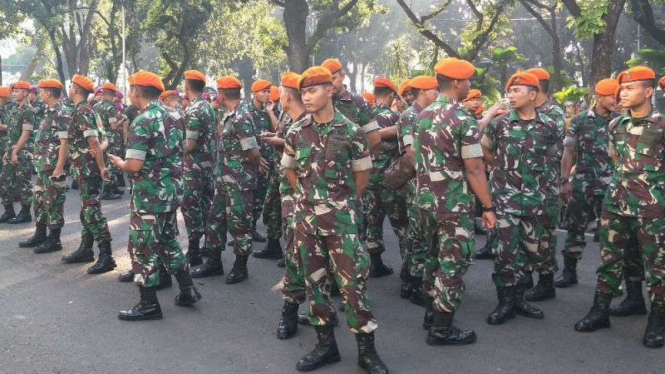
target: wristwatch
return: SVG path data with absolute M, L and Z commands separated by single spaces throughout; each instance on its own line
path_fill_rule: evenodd
M 560 177 L 559 182 L 560 185 L 562 185 L 566 183 L 569 183 L 570 181 L 571 180 L 567 177 Z
M 485 207 L 484 206 L 481 208 L 482 212 L 496 212 L 496 208 L 495 206 Z

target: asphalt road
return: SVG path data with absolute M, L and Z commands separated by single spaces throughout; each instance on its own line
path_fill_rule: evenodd
M 136 304 L 139 293 L 134 285 L 117 283 L 117 275 L 130 266 L 126 250 L 128 226 L 128 199 L 104 203 L 103 209 L 111 229 L 118 270 L 99 276 L 86 275 L 85 270 L 89 264 L 67 265 L 61 263 L 60 256 L 78 247 L 80 228 L 78 191 L 69 191 L 67 195 L 63 253 L 36 255 L 29 250 L 18 248 L 17 243 L 32 235 L 34 224 L 0 225 L 0 374 L 37 373 L 294 373 L 296 361 L 314 346 L 316 338 L 312 328 L 301 328 L 294 338 L 283 342 L 274 337 L 282 303 L 279 292 L 273 289 L 283 273 L 272 260 L 250 259 L 250 280 L 237 285 L 226 285 L 222 276 L 197 282 L 204 299 L 194 308 L 184 309 L 172 305 L 177 288 L 159 291 L 164 320 L 134 323 L 118 321 L 116 312 Z M 647 317 L 614 318 L 612 328 L 594 333 L 576 333 L 572 325 L 586 313 L 591 304 L 594 290 L 594 270 L 598 263 L 598 246 L 591 242 L 580 265 L 580 285 L 559 291 L 555 300 L 538 303 L 545 311 L 545 320 L 533 320 L 517 317 L 502 326 L 488 326 L 484 320 L 497 301 L 491 280 L 492 261 L 476 261 L 465 277 L 466 289 L 462 305 L 456 315 L 456 325 L 477 331 L 477 344 L 460 347 L 431 347 L 425 344 L 426 333 L 421 327 L 423 309 L 398 297 L 399 281 L 397 274 L 379 279 L 371 279 L 368 286 L 374 312 L 378 320 L 377 349 L 392 373 L 658 373 L 665 367 L 665 350 L 650 350 L 640 345 Z M 319 369 L 319 373 L 364 373 L 356 366 L 356 341 L 345 327 L 336 329 L 342 362 Z M 400 262 L 394 234 L 386 230 L 386 262 L 398 270 Z M 227 250 L 222 257 L 228 273 L 231 266 L 233 254 Z M 484 243 L 485 236 L 478 236 L 477 247 Z M 186 235 L 181 235 L 178 240 L 186 247 Z M 564 237 L 559 235 L 560 248 Z M 181 218 L 180 229 L 185 232 Z

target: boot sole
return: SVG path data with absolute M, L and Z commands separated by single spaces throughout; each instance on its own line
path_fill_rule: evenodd
M 472 339 L 467 340 L 463 341 L 445 341 L 439 340 L 428 335 L 426 342 L 428 345 L 433 346 L 446 346 L 444 345 L 457 346 L 466 345 L 475 343 L 478 337 L 474 335 Z
M 242 277 L 244 278 L 234 279 L 228 279 L 228 277 L 225 281 L 226 284 L 237 284 L 245 281 L 249 278 L 247 277 Z
M 575 331 L 580 332 L 586 333 L 589 332 L 594 332 L 601 329 L 606 328 L 610 328 L 612 323 L 608 322 L 607 323 L 603 323 L 603 324 L 592 329 L 578 329 L 575 325 Z
M 651 343 L 646 342 L 648 341 L 643 340 L 643 345 L 648 348 L 662 348 L 664 345 L 665 347 L 665 342 Z
M 37 247 L 44 243 L 46 241 L 41 241 L 43 242 L 31 243 L 28 244 L 24 243 L 19 243 L 18 246 L 20 248 L 32 248 Z
M 554 286 L 556 288 L 560 288 L 560 289 L 564 288 L 568 288 L 578 284 L 578 282 L 573 282 L 575 283 L 555 283 Z
M 106 268 L 105 268 L 92 272 L 89 270 L 87 270 L 87 273 L 91 275 L 97 275 L 106 273 L 114 270 L 117 266 L 115 263 L 112 267 Z
M 95 257 L 92 257 L 88 258 L 78 259 L 74 261 L 62 259 L 62 262 L 67 264 L 86 263 L 94 262 L 95 261 Z
M 305 367 L 301 367 L 297 365 L 296 364 L 296 369 L 299 371 L 303 372 L 312 371 L 324 366 L 328 364 L 336 363 L 341 361 L 341 357 L 339 354 L 337 355 L 329 358 L 316 365 Z
M 486 322 L 490 325 L 501 325 L 506 323 L 507 321 L 515 318 L 515 314 L 507 316 L 504 320 L 501 320 L 493 321 L 488 318 Z
M 191 272 L 191 277 L 194 278 L 204 278 L 214 276 L 219 276 L 224 275 L 224 273 L 223 269 L 218 269 L 220 270 L 209 271 Z
M 544 314 L 535 315 L 533 314 L 524 313 L 516 311 L 515 314 L 526 318 L 535 319 L 543 319 L 545 318 Z
M 138 317 L 130 317 L 121 315 L 117 315 L 119 320 L 128 321 L 138 321 L 155 320 L 159 320 L 163 319 L 163 314 L 159 313 L 161 314 L 155 315 L 145 315 Z

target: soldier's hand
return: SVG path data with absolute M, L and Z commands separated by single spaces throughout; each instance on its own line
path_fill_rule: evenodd
M 266 106 L 266 110 L 271 111 L 273 111 L 276 105 L 276 102 L 270 101 L 269 101 Z
M 565 183 L 560 185 L 560 197 L 561 197 L 563 201 L 567 202 L 571 200 L 572 196 L 572 184 L 569 182 Z
M 64 174 L 64 172 L 63 168 L 59 167 L 56 167 L 53 171 L 52 175 L 55 176 L 59 176 L 63 174 Z
M 18 156 L 16 152 L 12 152 L 10 161 L 11 161 L 12 164 L 17 165 L 18 163 Z
M 493 229 L 495 227 L 496 221 L 496 217 L 495 213 L 491 211 L 487 211 L 482 213 L 482 226 L 489 229 Z
M 95 156 L 96 158 L 97 153 L 95 149 L 89 149 L 88 154 L 94 158 Z
M 259 171 L 263 174 L 267 174 L 268 170 L 268 165 L 267 161 L 263 158 L 260 158 L 260 164 Z
M 105 167 L 100 170 L 100 173 L 103 181 L 110 182 L 111 180 L 111 175 L 109 170 Z

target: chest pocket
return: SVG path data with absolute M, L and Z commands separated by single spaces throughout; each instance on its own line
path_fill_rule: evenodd
M 301 148 L 299 147 L 296 151 L 295 156 L 297 164 L 297 174 L 299 178 L 305 177 L 310 174 L 311 170 L 311 163 L 310 156 L 312 151 L 311 146 L 306 146 Z
M 346 127 L 335 127 L 327 137 L 325 147 L 325 167 L 324 176 L 328 179 L 334 182 L 334 181 L 342 179 L 347 171 L 344 169 L 348 169 L 351 157 L 350 152 L 351 146 L 351 140 L 346 130 Z
M 552 129 L 546 127 L 538 124 L 530 131 L 533 143 L 532 152 L 529 156 L 527 161 L 534 170 L 545 170 L 546 163 L 552 158 L 556 156 L 558 149 L 555 139 L 555 135 Z
M 637 139 L 635 147 L 636 158 L 643 171 L 651 172 L 661 170 L 663 163 L 663 144 L 664 136 L 663 129 L 656 125 L 649 125 L 644 127 L 642 134 Z
M 494 159 L 494 166 L 506 170 L 513 170 L 517 169 L 520 163 L 523 151 L 524 138 L 513 135 L 521 133 L 522 129 L 518 127 L 506 127 L 497 141 L 498 145 L 496 152 L 496 156 Z

